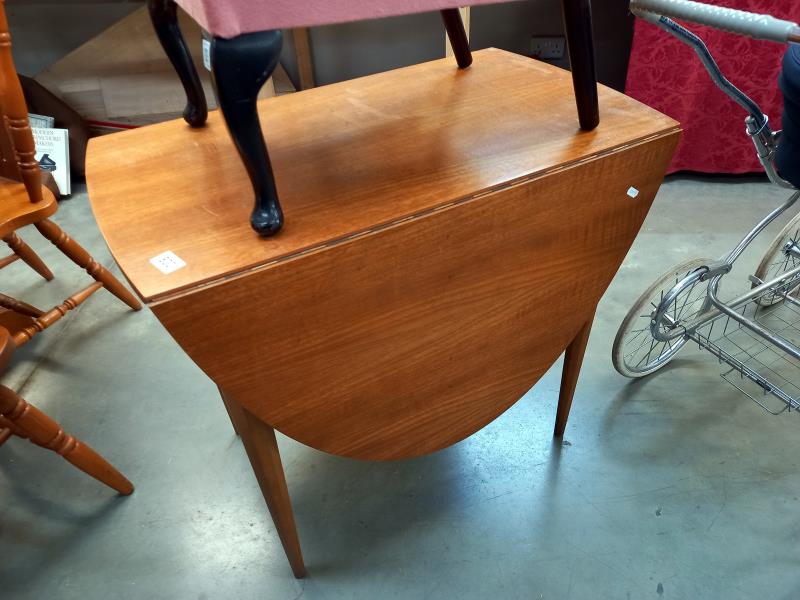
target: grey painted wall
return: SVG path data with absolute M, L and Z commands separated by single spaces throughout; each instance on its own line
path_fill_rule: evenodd
M 310 33 L 317 83 L 322 85 L 439 58 L 444 55 L 444 30 L 438 14 L 427 13 L 385 19 L 313 28 Z M 523 54 L 529 53 L 531 36 L 562 35 L 563 27 L 559 0 L 528 0 L 530 1 L 473 7 L 471 19 L 471 48 L 478 49 L 492 46 Z M 618 89 L 624 88 L 632 29 L 627 0 L 593 0 L 599 81 Z M 282 61 L 292 76 L 296 75 L 291 36 L 287 36 L 286 47 Z M 567 59 L 554 63 L 567 68 Z
M 310 31 L 317 83 L 326 84 L 439 58 L 444 55 L 444 30 L 438 13 L 429 13 L 315 28 Z M 15 33 L 15 47 L 20 71 L 33 74 L 126 14 L 142 4 L 142 0 L 7 0 L 8 13 Z M 528 0 L 472 8 L 471 46 L 474 50 L 492 46 L 523 54 L 529 53 L 531 37 L 535 35 L 560 35 L 563 30 L 559 0 Z M 627 9 L 628 0 L 593 0 L 599 80 L 618 89 L 623 89 L 630 47 L 632 21 Z M 291 35 L 287 35 L 283 62 L 292 76 L 296 76 Z M 19 36 L 23 24 L 36 24 Z M 569 64 L 565 59 L 557 63 L 565 67 Z
M 13 41 L 13 52 L 17 69 L 23 75 L 34 76 L 142 5 L 141 3 L 105 0 L 59 0 L 6 0 L 6 10 Z

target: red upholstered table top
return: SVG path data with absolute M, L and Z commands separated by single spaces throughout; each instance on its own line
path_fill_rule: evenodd
M 628 95 L 678 120 L 684 128 L 684 133 L 669 172 L 687 170 L 708 173 L 742 173 L 762 171 L 751 142 L 744 132 L 744 111 L 716 87 L 691 48 L 655 26 L 637 18 L 626 88 Z M 781 60 L 786 47 L 777 43 L 758 41 L 704 27 L 691 25 L 690 29 L 703 38 L 728 79 L 757 101 L 775 129 L 780 128 L 782 98 L 778 85 Z M 761 13 L 767 13 L 779 18 L 800 21 L 800 2 L 767 0 L 703 0 L 709 3 Z

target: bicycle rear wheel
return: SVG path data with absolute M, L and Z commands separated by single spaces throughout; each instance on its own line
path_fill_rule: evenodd
M 800 259 L 787 250 L 793 244 L 800 244 L 800 213 L 789 221 L 774 240 L 762 259 L 755 273 L 756 277 L 765 282 L 778 277 L 783 273 L 795 268 L 800 264 Z M 770 306 L 783 300 L 784 296 L 780 293 L 770 291 L 758 297 L 758 304 L 762 306 Z M 796 292 L 800 286 L 800 278 L 785 288 L 781 286 L 780 291 L 788 295 Z

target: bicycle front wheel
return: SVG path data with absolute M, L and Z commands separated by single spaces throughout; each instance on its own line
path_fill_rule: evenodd
M 689 339 L 682 337 L 667 341 L 659 341 L 651 335 L 651 323 L 658 307 L 668 292 L 688 275 L 709 264 L 712 259 L 691 259 L 673 267 L 660 277 L 640 296 L 621 323 L 612 348 L 612 361 L 616 370 L 624 376 L 632 378 L 642 377 L 657 371 L 673 359 Z M 707 292 L 707 284 L 698 280 L 685 288 L 670 304 L 667 313 L 670 318 L 671 327 L 675 328 L 690 322 L 708 309 Z

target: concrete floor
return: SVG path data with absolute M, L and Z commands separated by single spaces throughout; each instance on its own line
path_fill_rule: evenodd
M 176 346 L 149 312 L 133 313 L 102 291 L 74 314 L 21 350 L 4 381 L 107 456 L 138 486 L 133 496 L 122 499 L 51 454 L 15 438 L 0 448 L 0 596 L 4 598 L 168 598 L 373 599 L 410 598 L 639 599 L 798 598 L 800 591 L 797 551 L 800 538 L 800 440 L 796 415 L 770 417 L 718 377 L 720 368 L 712 358 L 689 348 L 665 372 L 633 384 L 615 373 L 609 350 L 618 324 L 639 293 L 667 266 L 695 255 L 718 256 L 731 247 L 754 221 L 786 195 L 761 182 L 743 180 L 694 180 L 673 178 L 663 188 L 638 240 L 600 305 L 563 447 L 551 438 L 560 369 L 557 364 L 520 402 L 477 435 L 433 456 L 394 463 L 367 463 L 327 456 L 281 436 L 279 440 L 309 572 L 305 581 L 293 579 L 239 440 L 234 435 L 215 388 Z M 58 274 L 49 285 L 20 263 L 3 270 L 4 290 L 44 306 L 63 298 L 86 278 L 30 231 L 25 236 Z M 57 219 L 107 265 L 113 264 L 94 224 L 85 194 L 79 192 L 63 203 Z M 771 227 L 725 283 L 730 292 L 749 287 L 745 277 L 785 219 Z

